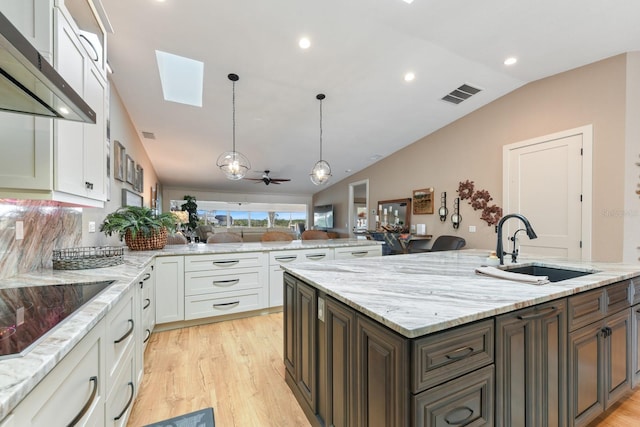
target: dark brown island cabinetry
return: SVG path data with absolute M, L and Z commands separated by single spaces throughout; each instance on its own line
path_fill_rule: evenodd
M 383 427 L 416 425 L 423 426 L 458 425 L 488 426 L 493 425 L 494 368 L 493 363 L 493 320 L 488 320 L 419 339 L 408 339 L 290 275 L 285 273 L 284 284 L 284 345 L 286 380 L 313 426 L 378 426 Z

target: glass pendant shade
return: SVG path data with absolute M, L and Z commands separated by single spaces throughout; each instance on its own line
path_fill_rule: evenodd
M 331 170 L 330 166 L 327 161 L 323 160 L 322 159 L 322 102 L 325 98 L 325 94 L 319 94 L 315 97 L 320 101 L 320 159 L 314 166 L 310 174 L 310 178 L 311 182 L 315 185 L 322 185 L 326 183 L 331 176 Z
M 327 182 L 331 175 L 331 169 L 329 163 L 323 160 L 319 160 L 314 166 L 310 174 L 310 178 L 313 184 L 317 185 L 321 185 Z
M 250 163 L 247 157 L 241 153 L 236 151 L 227 151 L 220 155 L 217 160 L 217 165 L 229 180 L 239 180 L 243 178 L 251 167 Z
M 233 128 L 232 138 L 233 146 L 232 151 L 226 151 L 219 156 L 217 160 L 217 165 L 229 180 L 241 180 L 246 174 L 251 167 L 250 163 L 247 157 L 241 153 L 236 151 L 235 134 L 235 84 L 239 79 L 238 75 L 234 74 L 229 74 L 228 77 L 232 82 L 232 130 Z

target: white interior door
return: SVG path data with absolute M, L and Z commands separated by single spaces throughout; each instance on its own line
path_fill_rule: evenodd
M 590 207 L 585 209 L 585 202 L 590 203 L 590 196 L 585 201 L 585 175 L 590 175 L 590 162 L 585 162 L 585 128 L 578 129 L 505 146 L 504 152 L 505 202 L 505 213 L 519 213 L 528 218 L 539 238 L 530 241 L 524 232 L 517 234 L 517 244 L 522 254 L 531 255 L 539 254 L 574 259 L 589 259 L 591 250 L 585 251 L 585 237 L 583 233 L 587 225 L 590 230 Z M 503 244 L 506 251 L 511 251 L 514 243 L 507 239 L 524 225 L 515 220 L 508 220 L 503 229 Z M 588 138 L 588 151 L 590 154 L 590 132 Z

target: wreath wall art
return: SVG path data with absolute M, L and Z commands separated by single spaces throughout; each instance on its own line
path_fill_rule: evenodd
M 485 221 L 490 226 L 498 223 L 503 214 L 502 208 L 494 204 L 490 205 L 488 204 L 493 199 L 487 190 L 475 190 L 475 186 L 474 181 L 467 180 L 459 183 L 459 187 L 457 191 L 461 200 L 467 200 L 474 210 L 481 210 L 481 220 Z

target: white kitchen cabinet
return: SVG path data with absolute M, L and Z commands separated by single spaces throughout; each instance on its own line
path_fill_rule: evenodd
M 111 391 L 107 396 L 105 407 L 105 418 L 104 425 L 108 427 L 123 427 L 127 425 L 127 421 L 131 412 L 137 391 L 135 361 L 135 352 L 132 347 L 124 356 L 121 362 L 117 375 L 114 379 L 113 387 Z
M 278 307 L 283 305 L 283 278 L 284 272 L 280 266 L 302 262 L 316 262 L 330 260 L 334 259 L 334 253 L 332 248 L 319 248 L 317 249 L 289 250 L 281 251 L 269 251 L 269 307 Z
M 4 112 L 0 112 L 0 197 L 59 201 L 84 206 L 103 207 L 106 196 L 106 138 L 107 84 L 99 69 L 91 61 L 77 34 L 77 28 L 65 10 L 53 7 L 51 1 L 8 2 L 3 0 L 0 6 L 29 39 L 29 34 L 41 40 L 34 44 L 40 52 L 56 69 L 77 93 L 82 96 L 96 113 L 96 125 Z M 40 36 L 45 33 L 49 36 Z
M 135 338 L 136 313 L 137 309 L 135 302 L 135 288 L 131 288 L 123 297 L 108 313 L 105 319 L 106 329 L 106 355 L 105 359 L 106 373 L 106 391 L 108 396 L 114 386 L 115 380 L 126 361 L 129 353 L 133 350 L 136 343 Z
M 632 377 L 632 388 L 635 388 L 640 382 L 640 303 L 632 307 Z
M 260 252 L 249 252 L 208 255 L 197 255 L 185 257 L 185 319 L 190 320 L 250 311 L 261 309 L 267 307 L 268 303 L 267 285 L 268 281 L 267 254 Z
M 139 385 L 143 376 L 144 366 L 144 352 L 152 332 L 155 325 L 155 275 L 154 266 L 150 264 L 136 280 L 136 299 L 135 304 L 137 312 L 136 327 L 136 374 L 137 380 L 136 384 Z
M 184 256 L 168 256 L 166 257 L 157 257 L 155 263 L 155 284 L 156 306 L 156 321 L 158 324 L 185 320 L 184 313 Z
M 106 383 L 101 365 L 105 352 L 105 323 L 101 322 L 87 334 L 13 411 L 15 425 L 23 427 L 58 426 L 74 425 L 79 426 L 104 426 L 105 408 L 105 389 Z
M 335 253 L 335 260 L 348 259 L 353 259 L 376 256 L 382 256 L 382 245 L 364 245 L 362 246 L 342 247 L 338 247 L 334 249 Z

